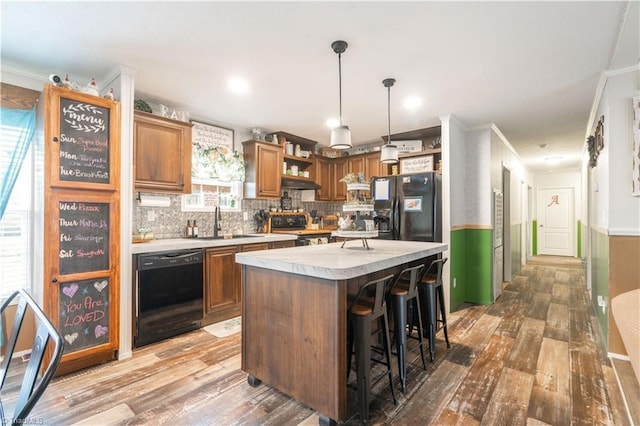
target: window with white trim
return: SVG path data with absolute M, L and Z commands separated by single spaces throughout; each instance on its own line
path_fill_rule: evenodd
M 21 167 L 19 176 L 12 191 L 4 216 L 0 220 L 0 301 L 20 287 L 31 291 L 31 264 L 32 258 L 31 251 L 31 233 L 33 217 L 32 195 L 33 181 L 33 145 L 32 143 Z M 13 128 L 1 127 L 0 132 L 0 162 L 10 162 L 12 157 L 8 153 L 12 152 L 17 130 Z

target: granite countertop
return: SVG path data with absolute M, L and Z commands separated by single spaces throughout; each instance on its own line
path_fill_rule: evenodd
M 237 263 L 273 270 L 334 280 L 349 279 L 386 269 L 443 252 L 448 248 L 447 244 L 422 242 L 369 239 L 368 244 L 371 250 L 366 250 L 359 240 L 348 241 L 342 249 L 341 243 L 337 243 L 303 246 L 264 251 L 237 253 L 236 258 Z
M 268 242 L 296 240 L 297 236 L 293 235 L 279 234 L 246 234 L 246 236 L 235 236 L 230 239 L 215 239 L 217 240 L 202 238 L 184 238 L 162 239 L 152 240 L 148 242 L 132 244 L 132 254 L 146 253 L 173 250 L 179 250 L 197 248 L 221 247 L 235 245 L 241 245 Z

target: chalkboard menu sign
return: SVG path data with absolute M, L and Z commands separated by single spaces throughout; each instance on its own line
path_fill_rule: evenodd
M 66 181 L 110 184 L 109 141 L 110 109 L 64 98 L 60 98 L 60 118 L 59 181 Z
M 59 233 L 58 237 L 59 245 L 59 273 L 63 275 L 105 270 L 110 270 L 109 257 L 109 213 L 110 207 L 109 203 L 98 203 L 78 201 L 59 201 L 58 205 L 59 215 Z
M 110 287 L 108 277 L 63 283 L 59 292 L 59 331 L 64 339 L 64 353 L 74 352 L 85 348 L 104 344 L 109 342 L 109 301 Z

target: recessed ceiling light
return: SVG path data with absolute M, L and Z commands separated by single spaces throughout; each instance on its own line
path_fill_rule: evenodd
M 561 156 L 551 156 L 549 157 L 545 157 L 545 161 L 549 164 L 558 164 L 563 157 Z
M 249 85 L 247 81 L 241 78 L 237 77 L 233 77 L 228 80 L 228 87 L 232 92 L 240 94 L 247 93 L 249 90 Z
M 548 147 L 548 144 L 544 143 L 540 144 L 537 146 L 542 149 L 544 149 Z
M 339 119 L 333 118 L 331 118 L 326 121 L 326 126 L 332 129 L 340 125 L 340 123 Z
M 415 96 L 410 96 L 405 99 L 404 103 L 404 107 L 408 109 L 414 109 L 421 105 L 422 101 L 419 97 Z

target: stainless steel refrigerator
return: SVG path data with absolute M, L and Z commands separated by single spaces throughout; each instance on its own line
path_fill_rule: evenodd
M 374 222 L 379 233 L 379 239 L 438 242 L 442 242 L 441 219 L 441 174 L 434 172 L 417 174 L 388 176 L 372 178 L 372 197 L 374 201 Z

